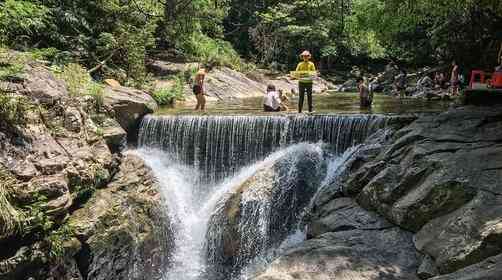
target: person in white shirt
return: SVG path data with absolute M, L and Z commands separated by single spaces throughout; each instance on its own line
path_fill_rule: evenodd
M 263 103 L 263 107 L 265 112 L 279 112 L 281 103 L 280 97 L 274 85 L 270 85 L 267 87 L 267 91 L 264 96 Z

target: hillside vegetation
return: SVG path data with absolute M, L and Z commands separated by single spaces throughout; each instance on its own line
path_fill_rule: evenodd
M 300 50 L 309 49 L 314 53 L 314 57 L 324 70 L 365 63 L 375 59 L 392 59 L 416 66 L 454 59 L 461 61 L 463 65 L 490 67 L 496 64 L 497 52 L 501 46 L 502 30 L 496 26 L 502 26 L 502 6 L 498 0 L 466 1 L 462 0 L 446 1 L 414 0 L 401 1 L 365 0 L 176 0 L 159 1 L 151 0 L 103 1 L 7 0 L 0 3 L 0 40 L 4 46 L 24 51 L 43 50 L 46 59 L 54 64 L 81 63 L 95 78 L 112 77 L 128 85 L 143 86 L 148 79 L 145 63 L 152 57 L 198 61 L 208 64 L 230 66 L 241 71 L 250 68 L 243 60 L 286 71 L 295 63 Z

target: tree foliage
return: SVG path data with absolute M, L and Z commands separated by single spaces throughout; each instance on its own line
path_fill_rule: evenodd
M 266 65 L 276 65 L 285 69 L 295 63 L 301 50 L 309 49 L 322 68 L 327 69 L 373 59 L 390 58 L 417 65 L 449 60 L 455 58 L 467 65 L 491 66 L 496 60 L 496 53 L 502 37 L 502 5 L 499 0 L 452 0 L 448 1 L 418 0 L 183 0 L 99 0 L 85 1 L 63 0 L 6 0 L 0 3 L 0 40 L 9 47 L 19 49 L 49 48 L 59 50 L 52 58 L 55 63 L 66 64 L 72 62 L 83 64 L 95 77 L 111 76 L 124 82 L 139 86 L 147 80 L 145 62 L 150 56 L 159 55 L 196 60 L 215 65 L 242 67 L 241 57 Z

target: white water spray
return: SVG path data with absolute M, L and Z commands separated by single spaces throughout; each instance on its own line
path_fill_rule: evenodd
M 173 226 L 172 230 L 174 235 L 174 248 L 170 248 L 172 252 L 169 267 L 165 276 L 164 280 L 179 280 L 181 274 L 184 280 L 206 280 L 207 268 L 206 252 L 204 252 L 209 219 L 218 204 L 232 194 L 234 190 L 258 171 L 269 168 L 279 159 L 288 154 L 295 153 L 303 149 L 313 148 L 314 144 L 298 144 L 279 151 L 272 154 L 263 160 L 244 168 L 234 176 L 209 188 L 203 188 L 199 185 L 198 172 L 195 168 L 180 165 L 167 154 L 157 150 L 140 149 L 133 152 L 145 160 L 146 164 L 152 169 L 159 183 L 165 204 L 167 214 Z M 210 192 L 200 192 L 201 188 Z

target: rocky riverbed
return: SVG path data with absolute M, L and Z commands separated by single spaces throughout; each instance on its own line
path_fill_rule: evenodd
M 500 108 L 463 107 L 435 116 L 424 116 L 396 133 L 391 141 L 381 147 L 380 151 L 359 155 L 343 181 L 321 191 L 314 202 L 314 213 L 308 229 L 310 239 L 276 259 L 257 280 L 306 279 L 458 279 L 499 279 L 501 274 L 502 232 L 502 114 Z

